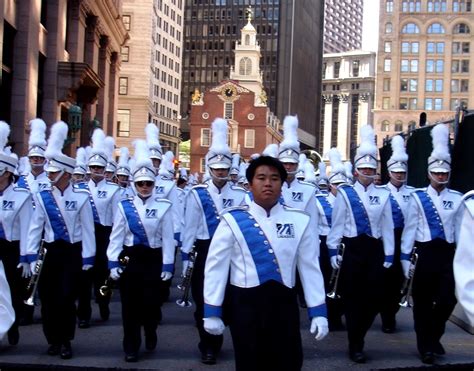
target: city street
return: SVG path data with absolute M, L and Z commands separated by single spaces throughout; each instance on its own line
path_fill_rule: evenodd
M 5 339 L 0 348 L 0 370 L 46 368 L 64 369 L 89 368 L 95 369 L 188 370 L 234 370 L 232 345 L 229 330 L 225 334 L 225 340 L 221 355 L 216 366 L 206 366 L 200 363 L 197 349 L 198 335 L 193 323 L 192 308 L 180 308 L 174 302 L 178 297 L 178 289 L 173 289 L 170 301 L 163 306 L 163 320 L 158 329 L 158 346 L 154 352 L 141 351 L 139 363 L 127 363 L 123 360 L 119 294 L 114 292 L 110 321 L 103 323 L 99 322 L 97 307 L 94 306 L 92 326 L 88 329 L 77 329 L 73 347 L 73 358 L 69 360 L 61 360 L 58 355 L 53 357 L 46 354 L 47 345 L 39 323 L 20 328 L 21 334 L 20 343 L 15 347 L 7 345 Z M 424 367 L 418 357 L 415 345 L 415 335 L 412 329 L 412 314 L 410 309 L 402 309 L 398 315 L 399 331 L 394 334 L 385 334 L 381 332 L 378 318 L 366 338 L 366 351 L 369 361 L 363 365 L 358 365 L 350 361 L 346 353 L 346 332 L 332 332 L 321 342 L 316 342 L 309 332 L 309 324 L 305 310 L 301 310 L 301 319 L 304 350 L 304 370 L 331 370 L 352 368 L 359 369 L 379 369 Z M 441 365 L 458 365 L 457 369 L 474 369 L 474 337 L 449 321 L 443 341 L 447 354 L 436 362 Z M 39 308 L 36 308 L 35 318 L 38 319 Z M 66 366 L 77 366 L 72 368 Z

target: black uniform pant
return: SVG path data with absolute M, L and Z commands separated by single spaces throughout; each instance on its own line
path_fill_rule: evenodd
M 399 304 L 402 296 L 401 290 L 404 280 L 404 275 L 400 260 L 400 253 L 401 237 L 403 228 L 397 228 L 394 230 L 395 244 L 394 260 L 391 267 L 384 270 L 384 287 L 381 305 L 381 311 L 382 327 L 394 327 L 396 323 L 396 314 L 400 308 Z
M 80 275 L 82 267 L 82 247 L 80 242 L 73 244 L 59 240 L 54 242 L 44 244 L 47 251 L 44 261 L 38 285 L 39 295 L 42 305 L 41 310 L 43 322 L 43 331 L 49 344 L 62 344 L 74 338 L 76 323 L 76 306 L 75 301 L 77 300 Z
M 429 242 L 414 242 L 417 249 L 418 259 L 413 280 L 413 308 L 414 322 L 418 349 L 420 353 L 430 351 L 434 351 L 434 347 L 438 344 L 445 330 L 445 324 L 456 304 L 455 291 L 455 285 L 453 271 L 453 261 L 455 249 L 455 245 L 440 239 L 436 239 Z
M 125 353 L 137 353 L 141 344 L 141 327 L 144 326 L 145 337 L 155 335 L 159 319 L 161 318 L 162 292 L 162 283 L 161 279 L 162 265 L 162 248 L 153 249 L 140 245 L 136 245 L 132 247 L 125 247 L 120 257 L 124 256 L 128 256 L 129 260 L 119 280 L 119 284 L 122 306 L 122 319 L 124 332 L 123 347 Z
M 299 318 L 299 310 L 296 298 L 296 291 L 289 288 L 275 281 L 270 281 L 253 288 L 241 288 L 230 285 L 228 302 L 229 324 L 235 353 L 236 369 L 244 371 L 276 370 L 289 371 L 302 369 L 303 357 Z
M 17 268 L 20 258 L 20 252 L 19 241 L 15 241 L 11 242 L 4 239 L 0 239 L 0 259 L 3 263 L 7 281 L 10 287 L 13 308 L 15 312 L 15 320 L 9 331 L 18 331 L 18 321 L 22 313 L 23 308 L 22 293 L 23 293 L 22 286 L 21 271 Z
M 95 229 L 96 251 L 95 260 L 93 268 L 86 271 L 81 271 L 81 278 L 78 305 L 78 316 L 79 320 L 83 320 L 90 321 L 92 311 L 91 304 L 91 299 L 92 289 L 94 290 L 95 300 L 100 306 L 108 306 L 110 301 L 110 297 L 101 295 L 99 291 L 100 287 L 103 286 L 109 274 L 107 252 L 111 230 L 111 227 L 95 223 Z
M 332 274 L 333 270 L 330 261 L 329 253 L 328 248 L 326 243 L 327 237 L 320 235 L 320 255 L 319 259 L 320 267 L 324 280 L 325 292 L 328 293 L 333 289 L 333 286 L 330 286 L 330 281 Z M 331 299 L 326 296 L 326 301 L 328 316 L 328 323 L 331 330 L 332 325 L 339 325 L 341 321 L 341 317 L 343 313 L 343 306 L 342 297 L 335 299 Z M 338 288 L 337 292 L 340 292 L 340 287 L 338 283 Z
M 340 273 L 341 294 L 344 299 L 345 314 L 349 345 L 349 352 L 359 352 L 363 350 L 364 344 L 364 338 L 379 311 L 383 287 L 383 271 L 384 253 L 382 241 L 368 236 L 364 234 L 353 238 L 344 238 L 342 242 L 345 243 L 345 250 Z
M 204 274 L 205 264 L 211 240 L 196 240 L 195 245 L 195 250 L 197 254 L 194 266 L 191 282 L 192 295 L 196 308 L 194 315 L 200 338 L 199 348 L 201 352 L 205 353 L 209 352 L 218 353 L 222 347 L 223 339 L 223 335 L 212 335 L 207 332 L 206 331 L 203 326 L 204 304 L 203 292 L 204 286 Z

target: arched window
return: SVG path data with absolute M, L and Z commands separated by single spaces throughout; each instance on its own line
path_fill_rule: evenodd
M 394 129 L 396 132 L 400 132 L 403 131 L 403 125 L 402 121 L 398 120 L 395 123 Z
M 245 38 L 245 45 L 250 45 L 250 35 L 246 35 Z
M 419 34 L 420 32 L 419 27 L 414 23 L 408 23 L 402 27 L 402 33 L 407 34 Z
M 432 23 L 428 28 L 428 34 L 444 34 L 445 32 L 445 30 L 443 26 L 439 23 Z
M 470 29 L 468 25 L 464 23 L 459 23 L 461 24 L 458 24 L 454 27 L 453 32 L 455 34 L 468 34 L 470 33 Z
M 385 29 L 385 33 L 389 34 L 392 33 L 392 29 L 393 29 L 392 23 L 388 22 L 387 24 L 386 22 Z
M 388 120 L 384 120 L 383 122 L 382 120 L 381 126 L 381 130 L 382 132 L 386 132 L 390 131 L 390 124 Z
M 250 75 L 252 70 L 252 63 L 250 59 L 251 58 L 245 57 L 241 59 L 239 65 L 239 74 L 242 75 Z

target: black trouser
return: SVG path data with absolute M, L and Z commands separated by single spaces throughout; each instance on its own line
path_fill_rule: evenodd
M 18 331 L 18 321 L 22 313 L 23 307 L 22 292 L 23 294 L 22 286 L 21 271 L 17 268 L 20 258 L 20 252 L 19 241 L 15 241 L 11 242 L 4 239 L 0 239 L 0 259 L 3 263 L 7 281 L 10 287 L 13 308 L 15 312 L 15 320 L 9 331 Z
M 389 269 L 384 269 L 384 287 L 381 305 L 381 311 L 382 327 L 394 327 L 396 323 L 396 314 L 400 308 L 399 304 L 402 296 L 401 290 L 404 282 L 404 275 L 400 260 L 400 253 L 401 237 L 403 228 L 395 228 L 394 232 L 395 244 L 394 260 L 392 265 Z
M 62 344 L 74 338 L 76 323 L 76 308 L 75 301 L 77 300 L 80 275 L 82 267 L 82 247 L 80 242 L 73 244 L 59 240 L 52 243 L 45 243 L 44 245 L 47 250 L 42 269 L 38 285 L 39 295 L 42 305 L 41 310 L 43 322 L 43 331 L 49 344 Z
M 229 292 L 229 324 L 234 347 L 236 366 L 237 370 L 249 371 L 254 370 L 283 370 L 288 371 L 301 369 L 303 361 L 303 353 L 300 333 L 299 312 L 295 291 L 275 281 L 270 281 L 253 288 L 241 288 L 230 285 Z
M 344 238 L 342 242 L 345 243 L 345 251 L 340 274 L 341 294 L 344 298 L 346 325 L 348 334 L 349 346 L 349 352 L 359 352 L 363 350 L 364 344 L 364 338 L 379 311 L 383 287 L 383 271 L 384 253 L 382 241 L 368 236 L 364 234 L 353 238 Z
M 203 294 L 204 284 L 204 271 L 209 247 L 211 240 L 196 240 L 195 245 L 195 250 L 197 254 L 194 266 L 191 282 L 192 296 L 196 306 L 194 316 L 200 339 L 199 347 L 200 351 L 204 353 L 209 352 L 218 353 L 222 347 L 223 339 L 223 335 L 212 335 L 207 332 L 206 331 L 203 326 L 204 302 Z
M 417 344 L 419 352 L 422 353 L 429 351 L 434 351 L 434 347 L 438 344 L 445 330 L 445 324 L 456 304 L 455 291 L 455 285 L 453 273 L 453 261 L 455 250 L 455 245 L 440 239 L 436 239 L 429 242 L 414 242 L 417 249 L 418 259 L 413 280 L 413 311 L 415 330 L 417 338 Z
M 328 248 L 326 242 L 327 236 L 320 235 L 320 255 L 319 259 L 320 267 L 324 280 L 325 292 L 328 293 L 333 289 L 333 286 L 330 286 L 330 281 L 333 270 L 331 265 L 330 260 Z M 341 321 L 341 317 L 343 313 L 343 306 L 342 297 L 335 299 L 331 299 L 326 296 L 326 302 L 328 314 L 328 320 L 330 329 L 332 325 L 338 325 Z M 340 285 L 338 284 L 337 292 L 340 292 Z
M 94 289 L 95 301 L 101 306 L 108 306 L 110 301 L 110 297 L 100 295 L 99 289 L 105 282 L 109 274 L 107 252 L 111 230 L 111 227 L 95 223 L 95 229 L 96 251 L 95 260 L 93 268 L 86 271 L 82 271 L 81 278 L 78 305 L 78 316 L 79 320 L 83 320 L 90 321 L 92 311 L 91 304 L 91 298 L 92 288 Z
M 161 248 L 153 249 L 139 245 L 131 247 L 124 246 L 124 249 L 120 256 L 128 256 L 129 260 L 119 280 L 119 284 L 122 304 L 122 319 L 124 331 L 123 346 L 125 353 L 137 353 L 140 347 L 141 341 L 141 326 L 144 326 L 145 336 L 149 336 L 156 333 L 158 322 L 161 317 L 161 309 L 162 301 L 161 292 L 162 252 Z

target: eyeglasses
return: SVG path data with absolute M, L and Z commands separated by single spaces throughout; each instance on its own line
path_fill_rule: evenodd
M 144 186 L 148 187 L 152 187 L 154 184 L 154 182 L 150 181 L 138 181 L 134 183 L 136 184 L 135 185 L 139 187 L 144 187 Z

